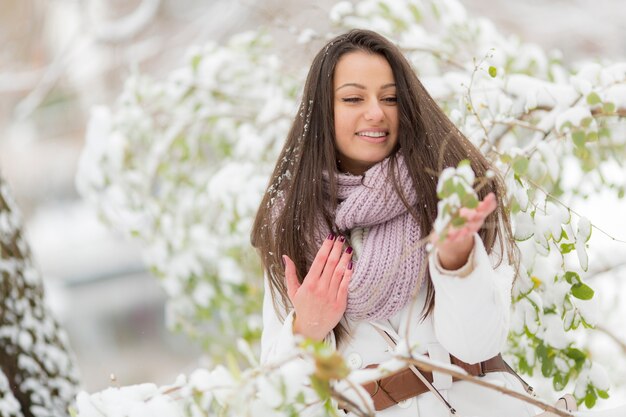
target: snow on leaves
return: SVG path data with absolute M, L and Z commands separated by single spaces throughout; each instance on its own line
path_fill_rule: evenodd
M 22 234 L 19 213 L 5 183 L 0 178 L 0 344 L 2 351 L 0 358 L 0 415 L 10 417 L 27 417 L 64 416 L 77 391 L 78 377 L 73 355 L 69 350 L 67 336 L 54 320 L 44 302 L 41 278 L 30 257 L 30 252 Z
M 242 334 L 251 339 L 258 338 L 259 329 L 248 325 L 250 317 L 259 313 L 262 280 L 251 278 L 262 276 L 258 260 L 249 246 L 251 223 L 293 112 L 297 84 L 284 74 L 276 57 L 269 52 L 266 38 L 253 33 L 239 35 L 226 46 L 209 45 L 190 49 L 185 66 L 175 71 L 164 81 L 153 81 L 138 73 L 130 77 L 115 109 L 97 108 L 92 117 L 77 179 L 78 188 L 85 197 L 97 205 L 104 219 L 131 237 L 140 239 L 144 244 L 144 259 L 155 275 L 160 278 L 169 296 L 167 321 L 172 328 L 180 329 L 202 340 L 215 353 L 221 352 Z M 211 326 L 214 321 L 220 323 L 219 332 L 223 345 L 212 343 Z

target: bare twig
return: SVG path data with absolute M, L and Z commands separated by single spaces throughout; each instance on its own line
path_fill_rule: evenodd
M 485 134 L 485 138 L 484 138 L 483 142 L 488 140 L 489 136 L 489 132 L 485 126 L 481 118 L 478 114 L 473 103 L 471 92 L 475 76 L 479 69 L 480 65 L 485 61 L 486 57 L 483 57 L 479 63 L 474 65 L 474 69 L 472 73 L 469 85 L 467 88 L 467 95 L 469 106 L 471 112 L 475 117 L 483 130 Z
M 21 120 L 25 119 L 37 109 L 45 99 L 61 77 L 69 63 L 78 51 L 88 43 L 89 41 L 80 36 L 74 35 L 63 50 L 45 70 L 41 78 L 34 89 L 23 99 L 17 105 L 15 109 L 15 116 L 17 120 Z
M 595 325 L 594 329 L 603 333 L 613 340 L 622 350 L 626 355 L 626 343 L 611 331 L 601 325 Z
M 528 178 L 524 179 L 529 182 L 534 187 L 542 192 L 548 197 L 560 204 L 579 217 L 585 217 L 570 207 L 553 195 L 544 189 L 538 184 Z M 618 242 L 622 243 L 626 243 L 626 240 L 616 238 L 611 235 L 607 232 L 592 223 L 591 226 L 612 240 Z
M 332 390 L 331 395 L 334 399 L 338 401 L 339 406 L 341 407 L 345 406 L 347 411 L 354 413 L 358 416 L 365 417 L 375 417 L 375 410 L 367 409 L 368 410 L 363 410 L 353 401 L 349 398 L 339 392 Z M 352 386 L 352 387 L 357 393 L 357 394 L 364 404 L 366 404 L 365 400 L 362 397 L 360 392 L 356 388 Z M 345 381 L 352 385 L 351 381 L 346 379 Z
M 516 126 L 521 127 L 525 129 L 536 131 L 544 134 L 548 133 L 546 131 L 536 126 L 522 120 L 516 119 L 513 119 L 504 121 L 494 120 L 493 123 L 495 124 L 499 124 L 508 126 L 509 128 L 504 131 L 504 133 L 508 132 L 512 128 Z
M 605 266 L 596 270 L 591 271 L 586 275 L 585 279 L 587 280 L 592 279 L 600 275 L 620 269 L 624 267 L 626 267 L 626 261 L 625 261 L 614 264 Z
M 401 48 L 405 52 L 420 52 L 427 53 L 432 55 L 436 58 L 452 66 L 462 70 L 466 70 L 466 67 L 461 63 L 452 59 L 452 58 L 445 56 L 443 52 L 437 51 L 433 49 L 422 47 L 412 47 L 410 48 Z
M 135 37 L 147 27 L 155 18 L 160 7 L 161 0 L 143 0 L 132 12 L 116 20 L 108 22 L 101 22 L 93 25 L 92 33 L 98 42 L 107 43 L 120 43 L 128 41 Z M 89 22 L 88 14 L 83 13 L 90 27 L 95 22 Z

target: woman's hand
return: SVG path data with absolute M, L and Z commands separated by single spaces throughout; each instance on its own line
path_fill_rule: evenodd
M 438 250 L 438 256 L 441 266 L 447 270 L 457 270 L 467 263 L 469 255 L 474 246 L 473 234 L 479 230 L 484 224 L 485 220 L 497 207 L 496 197 L 493 193 L 489 193 L 478 205 L 475 209 L 469 209 L 464 207 L 460 209 L 460 215 L 466 219 L 466 223 L 461 228 L 450 227 L 445 240 L 441 242 L 436 234 L 431 235 L 431 240 Z
M 308 273 L 301 284 L 298 279 L 294 262 L 288 256 L 282 255 L 285 263 L 285 272 L 288 295 L 295 309 L 294 331 L 308 338 L 320 341 L 337 325 L 346 310 L 347 302 L 348 287 L 352 273 L 352 248 L 350 247 L 343 251 L 344 238 L 336 238 L 331 234 L 323 243 L 314 260 Z

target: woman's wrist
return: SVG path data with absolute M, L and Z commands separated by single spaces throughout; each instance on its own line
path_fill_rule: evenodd
M 474 239 L 473 235 L 470 235 L 461 241 L 456 243 L 452 246 L 443 245 L 438 248 L 437 254 L 439 263 L 444 270 L 457 270 L 467 264 L 469 257 L 474 245 Z
M 301 323 L 298 319 L 295 312 L 294 313 L 293 322 L 292 326 L 292 330 L 294 334 L 298 334 L 305 337 L 306 338 L 311 339 L 316 341 L 320 341 L 324 340 L 325 335 L 321 337 L 317 335 L 311 334 L 310 329 L 304 328 L 302 328 Z

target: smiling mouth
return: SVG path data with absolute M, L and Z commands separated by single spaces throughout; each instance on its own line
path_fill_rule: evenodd
M 389 137 L 389 131 L 364 131 L 360 132 L 356 132 L 356 136 L 360 139 L 366 142 L 373 144 L 379 144 L 386 143 Z
M 358 137 L 359 136 L 373 138 L 380 138 L 385 137 L 390 133 L 386 131 L 365 131 L 363 132 L 357 132 Z

